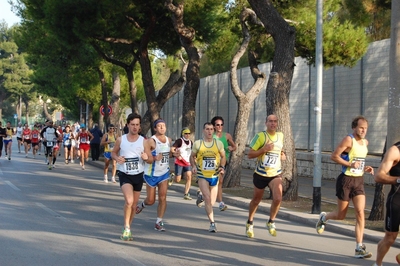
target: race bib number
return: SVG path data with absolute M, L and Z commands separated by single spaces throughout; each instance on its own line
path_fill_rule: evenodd
M 51 141 L 47 141 L 47 142 L 46 146 L 49 147 L 53 147 L 54 143 Z
M 166 153 L 160 153 L 162 154 L 162 158 L 160 162 L 160 166 L 167 165 L 169 165 L 169 152 L 164 152 Z
M 278 161 L 279 155 L 280 154 L 272 153 L 266 153 L 264 157 L 263 164 L 264 167 L 275 168 Z
M 350 168 L 350 172 L 354 174 L 361 175 L 363 174 L 365 165 L 365 158 L 355 158 L 352 160 L 352 164 L 356 163 L 354 162 L 359 162 L 360 166 L 357 168 Z
M 33 139 L 34 138 L 38 138 L 38 134 L 32 134 Z
M 115 144 L 115 142 L 110 142 L 108 145 L 108 147 L 110 150 L 114 148 Z
M 86 138 L 81 138 L 80 141 L 82 143 L 86 143 L 87 142 Z
M 69 143 L 71 143 L 69 139 L 67 139 L 66 141 L 65 139 L 64 145 L 66 145 L 67 146 L 71 144 Z
M 139 174 L 139 158 L 137 157 L 135 158 L 125 158 L 124 169 L 125 169 L 125 173 L 130 175 L 134 175 Z
M 202 170 L 215 170 L 216 168 L 216 158 L 214 157 L 203 157 L 202 168 Z
M 24 139 L 29 139 L 29 135 L 24 135 Z

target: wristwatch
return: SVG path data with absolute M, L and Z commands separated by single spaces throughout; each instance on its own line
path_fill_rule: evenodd
M 396 181 L 397 184 L 400 184 L 400 178 L 397 178 Z

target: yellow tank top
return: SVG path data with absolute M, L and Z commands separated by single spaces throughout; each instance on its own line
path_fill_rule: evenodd
M 116 138 L 115 137 L 114 135 L 107 134 L 106 140 L 111 142 L 107 144 L 106 143 L 104 151 L 107 152 L 111 152 L 113 150 L 115 143 Z
M 361 163 L 359 168 L 352 168 L 343 166 L 342 171 L 345 175 L 350 176 L 358 177 L 359 176 L 363 176 L 364 172 L 365 163 L 365 159 L 367 155 L 368 151 L 367 145 L 365 139 L 362 139 L 362 144 L 359 144 L 352 134 L 350 136 L 352 139 L 352 147 L 348 153 L 342 153 L 341 156 L 344 160 L 351 162 L 360 161 Z
M 13 131 L 10 127 L 10 129 L 6 128 L 6 137 L 3 138 L 6 140 L 11 140 L 12 139 Z
M 213 139 L 213 141 L 206 143 L 202 140 L 197 140 L 201 142 L 200 143 L 197 153 L 196 160 L 197 174 L 199 177 L 210 178 L 214 178 L 218 176 L 217 170 L 220 164 L 220 159 L 221 159 L 217 142 L 218 140 Z M 223 144 L 219 141 L 222 144 L 220 145 L 223 149 Z
M 263 131 L 258 133 L 253 139 L 250 144 L 250 148 L 254 150 L 258 150 L 264 146 L 266 142 L 272 142 L 274 145 L 274 149 L 263 154 L 258 157 L 256 165 L 255 172 L 261 176 L 266 177 L 274 177 L 282 173 L 281 164 L 281 154 L 283 146 L 283 138 L 284 136 L 282 132 L 276 132 L 274 136 L 270 136 L 267 132 Z

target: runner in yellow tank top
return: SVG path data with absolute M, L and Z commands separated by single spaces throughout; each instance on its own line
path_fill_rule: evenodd
M 336 220 L 343 220 L 346 216 L 350 200 L 352 200 L 356 216 L 355 235 L 356 241 L 355 258 L 368 258 L 372 256 L 371 252 L 366 251 L 366 247 L 363 243 L 363 236 L 365 221 L 364 217 L 365 201 L 364 180 L 363 175 L 365 171 L 374 175 L 374 169 L 370 166 L 365 166 L 365 161 L 368 151 L 367 147 L 368 142 L 365 138 L 368 127 L 368 122 L 366 118 L 362 116 L 356 116 L 351 123 L 353 133 L 344 137 L 331 155 L 331 159 L 342 166 L 341 174 L 337 177 L 336 184 L 337 209 L 329 213 L 321 212 L 320 217 L 316 225 L 317 234 L 320 234 L 324 232 L 326 224 L 329 219 Z
M 271 236 L 276 236 L 276 229 L 274 221 L 278 213 L 282 199 L 282 194 L 281 161 L 285 160 L 286 157 L 283 151 L 283 132 L 277 132 L 278 123 L 278 119 L 276 115 L 272 114 L 266 117 L 266 131 L 260 132 L 254 136 L 250 144 L 250 149 L 248 155 L 249 159 L 257 158 L 256 168 L 253 177 L 254 190 L 253 197 L 249 205 L 249 211 L 248 220 L 246 224 L 246 233 L 247 237 L 252 238 L 254 237 L 253 222 L 254 217 L 259 204 L 263 196 L 265 188 L 268 186 L 272 194 L 273 200 L 270 209 L 270 217 L 266 224 L 269 232 Z
M 198 199 L 196 203 L 199 207 L 200 202 L 204 199 L 206 212 L 210 223 L 209 232 L 217 232 L 216 223 L 215 225 L 213 210 L 213 206 L 216 200 L 218 189 L 218 176 L 219 172 L 224 174 L 226 162 L 225 153 L 223 145 L 221 141 L 213 139 L 214 128 L 211 123 L 208 122 L 203 125 L 203 140 L 198 140 L 194 142 L 190 159 L 193 174 L 198 177 L 198 183 L 202 196 L 198 191 Z
M 104 146 L 104 182 L 108 184 L 108 170 L 110 162 L 111 160 L 112 162 L 112 177 L 111 181 L 116 184 L 116 180 L 115 178 L 117 169 L 116 168 L 116 161 L 112 159 L 111 154 L 112 151 L 114 147 L 116 140 L 115 128 L 113 124 L 110 124 L 108 128 L 108 133 L 103 135 L 100 145 Z

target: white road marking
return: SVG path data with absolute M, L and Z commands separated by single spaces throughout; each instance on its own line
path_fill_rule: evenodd
M 36 205 L 44 210 L 55 217 L 55 218 L 59 218 L 65 221 L 69 221 L 69 220 L 56 212 L 47 207 L 41 203 L 36 203 Z
M 21 190 L 9 181 L 5 181 L 6 185 L 7 184 L 12 188 L 17 191 L 19 191 Z

